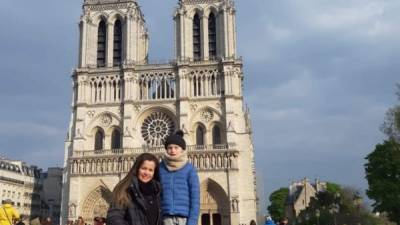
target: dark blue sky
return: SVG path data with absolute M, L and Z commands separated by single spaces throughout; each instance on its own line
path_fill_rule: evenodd
M 245 82 L 245 98 L 252 115 L 257 172 L 260 187 L 268 194 L 275 189 L 305 177 L 318 178 L 356 187 L 363 191 L 367 187 L 363 170 L 364 158 L 384 137 L 379 129 L 387 108 L 398 103 L 395 94 L 400 71 L 400 0 L 339 0 L 331 1 L 309 0 L 236 0 L 237 16 L 238 54 L 244 58 Z M 0 85 L 0 154 L 13 159 L 19 159 L 41 167 L 62 166 L 64 154 L 64 142 L 70 117 L 71 91 L 71 71 L 76 65 L 78 53 L 78 26 L 82 0 L 55 0 L 25 1 L 3 0 L 0 9 L 0 64 L 2 81 Z M 143 0 L 138 2 L 142 7 L 150 34 L 150 60 L 166 60 L 173 57 L 173 28 L 172 13 L 177 1 Z

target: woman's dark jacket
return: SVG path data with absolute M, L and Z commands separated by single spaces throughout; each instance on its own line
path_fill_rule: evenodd
M 120 208 L 116 206 L 116 204 L 112 203 L 107 213 L 107 219 L 106 224 L 109 225 L 161 225 L 162 223 L 160 203 L 160 194 L 161 188 L 159 182 L 154 180 L 150 181 L 154 186 L 155 193 L 154 194 L 156 203 L 158 207 L 157 217 L 155 220 L 153 216 L 155 213 L 151 213 L 149 209 L 151 208 L 146 200 L 145 196 L 139 187 L 139 182 L 135 176 L 131 185 L 128 190 L 132 200 L 132 204 L 125 208 Z M 156 221 L 156 224 L 150 224 L 150 221 Z

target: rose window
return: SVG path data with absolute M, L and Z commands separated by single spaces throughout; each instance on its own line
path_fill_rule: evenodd
M 163 145 L 164 142 L 167 136 L 171 134 L 175 129 L 175 125 L 172 119 L 164 113 L 160 112 L 153 112 L 152 114 L 145 119 L 143 123 L 141 128 L 142 136 L 147 143 L 152 146 L 158 146 Z

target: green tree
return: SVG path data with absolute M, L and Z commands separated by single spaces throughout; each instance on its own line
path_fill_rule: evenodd
M 400 105 L 397 105 L 393 107 L 388 109 L 385 116 L 384 121 L 381 127 L 381 131 L 386 134 L 389 138 L 393 139 L 400 143 Z M 400 84 L 397 84 L 398 92 L 395 94 L 397 95 L 399 100 L 400 100 Z
M 267 207 L 270 214 L 275 220 L 285 217 L 285 207 L 287 200 L 289 192 L 289 189 L 287 188 L 281 188 L 277 190 L 270 194 L 269 198 L 271 205 Z
M 327 192 L 332 193 L 332 194 L 339 193 L 341 191 L 341 187 L 340 185 L 335 183 L 327 182 L 326 188 Z
M 371 214 L 368 208 L 363 204 L 362 199 L 357 189 L 350 187 L 342 187 L 339 185 L 332 183 L 327 183 L 327 191 L 318 192 L 315 198 L 312 198 L 308 207 L 300 213 L 296 220 L 298 225 L 303 225 L 318 224 L 322 225 L 331 224 L 352 224 L 375 225 L 390 225 L 384 218 L 379 218 Z
M 398 224 L 400 224 L 400 144 L 393 138 L 388 138 L 390 139 L 383 142 L 385 143 L 376 145 L 375 150 L 366 157 L 367 162 L 365 165 L 366 177 L 369 187 L 367 191 L 368 197 L 376 201 L 373 205 L 375 212 L 387 212 L 389 219 Z

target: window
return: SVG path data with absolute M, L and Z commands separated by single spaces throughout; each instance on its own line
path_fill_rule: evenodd
M 210 225 L 210 215 L 208 214 L 202 214 L 201 219 L 201 225 Z
M 201 56 L 201 38 L 200 23 L 200 19 L 197 13 L 196 13 L 193 19 L 193 56 L 194 60 L 200 60 Z
M 113 53 L 113 66 L 118 66 L 121 64 L 122 54 L 122 28 L 120 20 L 119 19 L 115 21 L 114 28 L 114 34 Z
M 119 130 L 118 129 L 114 129 L 112 133 L 111 148 L 114 149 L 120 149 L 121 147 L 121 134 Z
M 105 67 L 105 62 L 106 44 L 106 32 L 107 34 L 106 27 L 106 23 L 102 20 L 99 24 L 98 28 L 98 32 L 97 51 L 97 66 L 100 67 Z
M 213 225 L 222 225 L 222 219 L 220 214 L 212 214 Z
M 104 137 L 104 133 L 102 129 L 100 128 L 99 128 L 96 133 L 95 136 L 95 150 L 102 150 L 104 146 L 103 145 Z
M 209 47 L 209 55 L 210 59 L 212 59 L 216 57 L 216 21 L 215 17 L 213 13 L 212 12 L 209 16 L 208 23 L 208 29 Z
M 204 142 L 205 130 L 201 125 L 199 125 L 196 130 L 196 145 L 204 145 L 205 141 Z
M 221 131 L 219 126 L 217 125 L 215 125 L 212 130 L 213 142 L 214 145 L 219 144 L 221 144 L 222 143 L 221 138 Z

